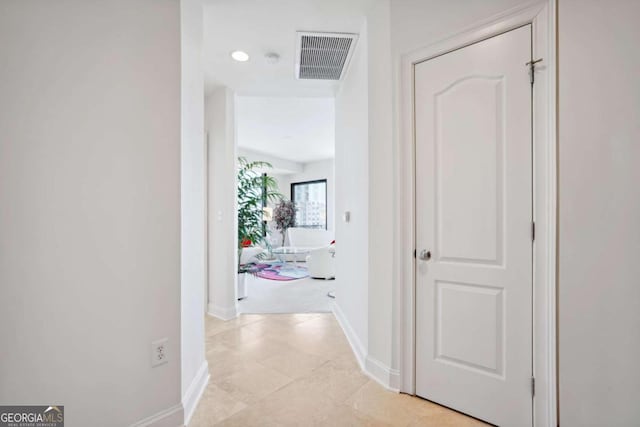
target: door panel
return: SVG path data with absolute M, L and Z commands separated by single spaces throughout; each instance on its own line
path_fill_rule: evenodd
M 436 162 L 436 202 L 438 209 L 436 213 L 436 251 L 440 260 L 501 264 L 502 240 L 502 189 L 500 184 L 503 180 L 502 155 L 502 143 L 505 123 L 502 98 L 503 77 L 471 76 L 456 82 L 435 95 L 435 151 L 438 158 Z M 469 138 L 469 131 L 473 130 L 474 138 Z M 474 210 L 468 209 L 470 203 Z
M 416 269 L 416 389 L 418 395 L 498 425 L 509 426 L 528 426 L 532 421 L 531 375 L 532 371 L 532 245 L 531 236 L 532 202 L 531 89 L 525 64 L 531 58 L 531 27 L 525 26 L 416 65 L 415 71 L 416 203 L 416 241 L 418 250 L 431 251 L 431 259 L 418 262 Z
M 472 370 L 478 370 L 500 376 L 504 375 L 503 366 L 504 341 L 502 331 L 504 323 L 503 314 L 503 290 L 499 288 L 468 284 L 436 281 L 436 345 L 435 352 L 436 360 Z

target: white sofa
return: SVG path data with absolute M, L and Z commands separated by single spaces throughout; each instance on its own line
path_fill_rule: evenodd
M 335 279 L 335 245 L 331 245 L 329 246 L 312 250 L 306 258 L 307 266 L 310 277 L 320 279 Z
M 295 247 L 303 249 L 315 249 L 321 247 L 325 247 L 331 244 L 334 239 L 334 235 L 332 231 L 321 229 L 315 229 L 296 227 L 292 227 L 287 230 L 287 234 L 289 245 Z
M 297 227 L 291 227 L 287 231 L 288 246 L 310 251 L 316 249 L 328 247 L 334 239 L 334 235 L 332 231 L 321 229 L 313 229 Z M 296 261 L 306 261 L 306 254 L 301 255 L 289 255 L 285 258 L 292 261 L 295 258 Z

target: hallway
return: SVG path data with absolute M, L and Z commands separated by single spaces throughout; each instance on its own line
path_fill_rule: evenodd
M 231 321 L 222 321 L 210 316 L 206 316 L 206 354 L 212 378 L 188 427 L 225 426 L 308 426 L 315 425 L 338 426 L 453 426 L 460 427 L 486 425 L 478 421 L 424 400 L 387 391 L 361 372 L 345 337 L 333 314 L 272 314 L 268 315 L 243 315 Z

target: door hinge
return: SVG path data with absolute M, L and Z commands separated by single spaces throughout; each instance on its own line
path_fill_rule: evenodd
M 532 222 L 531 225 L 531 235 L 532 241 L 535 241 L 535 222 Z
M 531 377 L 531 392 L 533 398 L 535 395 L 535 378 L 533 377 Z
M 540 59 L 530 61 L 525 64 L 529 69 L 530 82 L 533 86 L 535 78 L 535 76 L 534 78 L 535 70 L 535 64 L 539 63 L 539 62 L 543 61 L 543 58 L 538 58 Z

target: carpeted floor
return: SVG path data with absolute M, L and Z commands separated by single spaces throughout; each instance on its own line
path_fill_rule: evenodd
M 284 313 L 319 313 L 332 311 L 333 299 L 327 296 L 328 291 L 335 291 L 335 280 L 319 280 L 308 278 L 289 281 L 280 281 L 268 280 L 257 277 L 249 276 L 247 280 L 247 298 L 239 301 L 239 312 L 245 314 Z

